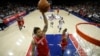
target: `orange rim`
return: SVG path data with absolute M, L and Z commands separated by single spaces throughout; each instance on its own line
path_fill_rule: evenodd
M 84 33 L 80 30 L 79 31 L 78 26 L 84 24 L 88 24 L 96 26 L 100 26 L 100 24 L 92 23 L 80 23 L 76 24 L 76 30 L 77 34 L 81 36 L 81 37 L 89 42 L 98 46 L 100 46 L 100 40 L 95 39 L 92 37 Z

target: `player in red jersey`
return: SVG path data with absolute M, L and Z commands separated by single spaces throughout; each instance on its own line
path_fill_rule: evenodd
M 35 46 L 37 51 L 37 56 L 49 56 L 50 53 L 49 52 L 48 43 L 46 39 L 45 33 L 47 32 L 48 27 L 48 23 L 47 19 L 45 15 L 45 13 L 41 12 L 44 20 L 45 25 L 42 31 L 39 27 L 35 27 L 33 31 L 34 37 L 33 35 L 32 48 L 32 56 L 36 55 L 34 54 Z
M 67 40 L 69 36 L 69 35 L 66 28 L 65 28 L 62 33 L 61 43 L 62 51 L 62 56 L 63 56 L 65 49 L 68 43 Z
M 18 17 L 17 20 L 18 26 L 21 31 L 22 27 L 26 28 L 25 27 L 24 24 L 24 20 L 22 16 L 20 17 Z
M 57 6 L 57 15 L 59 15 L 59 8 Z

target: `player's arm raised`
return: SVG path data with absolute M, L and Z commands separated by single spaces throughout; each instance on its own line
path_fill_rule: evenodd
M 42 12 L 42 14 L 44 22 L 45 26 L 44 24 L 43 32 L 46 33 L 48 28 L 48 21 L 45 15 L 46 14 Z
M 32 48 L 32 56 L 35 56 L 34 52 L 35 50 L 35 42 L 33 41 L 31 42 Z

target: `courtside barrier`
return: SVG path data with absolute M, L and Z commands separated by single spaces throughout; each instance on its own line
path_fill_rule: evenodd
M 3 22 L 5 22 L 3 23 L 7 25 L 18 17 L 17 16 L 19 16 L 19 17 L 25 15 L 26 14 L 25 10 L 24 12 L 21 12 L 17 14 L 11 16 L 7 18 L 4 18 Z

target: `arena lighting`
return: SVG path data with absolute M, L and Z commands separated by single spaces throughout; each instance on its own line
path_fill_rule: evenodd
M 9 56 L 13 56 L 15 54 L 12 52 L 8 52 L 8 54 Z
M 70 52 L 72 51 L 68 50 L 65 52 L 69 55 L 72 53 Z
M 100 24 L 94 23 L 79 23 L 77 24 L 76 25 L 76 30 L 77 34 L 81 36 L 83 38 L 89 42 L 98 46 L 100 46 L 100 40 L 94 39 L 93 37 L 89 36 L 81 31 L 82 30 L 79 30 L 78 26 L 80 25 L 87 24 L 96 26 L 100 26 Z

